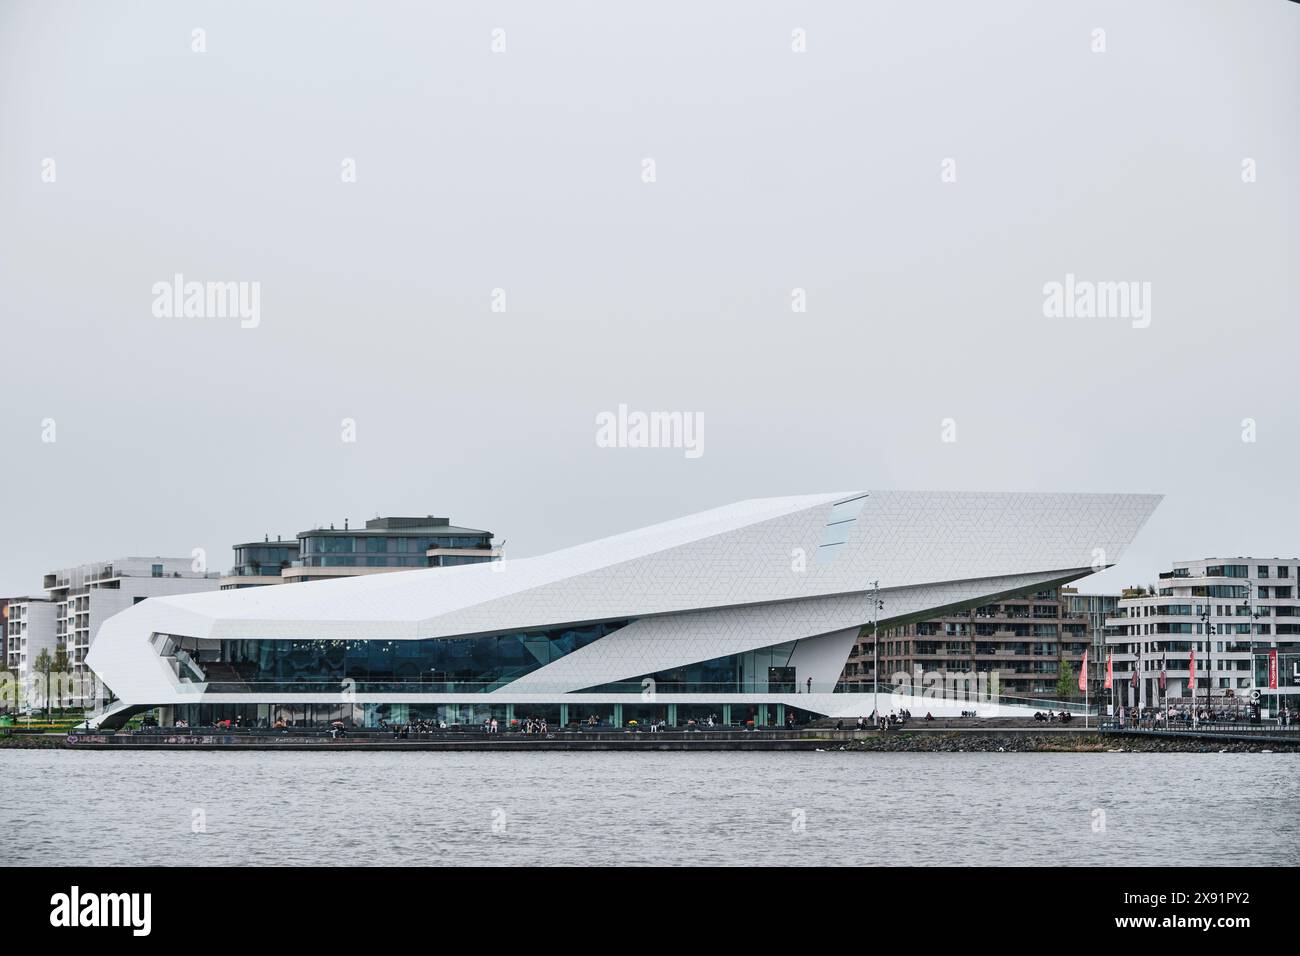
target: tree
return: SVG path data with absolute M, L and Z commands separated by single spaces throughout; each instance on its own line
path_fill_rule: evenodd
M 1068 661 L 1062 660 L 1059 664 L 1059 668 L 1056 692 L 1059 699 L 1064 700 L 1074 696 L 1076 687 L 1075 677 L 1072 666 Z
M 15 683 L 15 676 L 7 664 L 7 655 L 0 655 L 0 714 L 9 713 L 11 702 L 15 712 L 19 706 L 20 696 Z M 1 622 L 0 626 L 5 626 Z
M 49 653 L 48 649 L 42 649 L 34 661 L 34 670 L 45 677 L 45 707 L 48 713 L 49 705 L 49 684 L 50 674 L 53 668 L 53 659 Z
M 59 689 L 56 701 L 61 717 L 63 712 L 63 679 L 70 671 L 70 664 L 67 652 L 65 647 L 59 647 L 54 655 L 52 670 L 60 675 L 60 679 L 56 684 Z

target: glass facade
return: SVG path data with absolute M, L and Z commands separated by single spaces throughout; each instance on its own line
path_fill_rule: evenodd
M 801 692 L 806 689 L 798 686 L 798 676 L 789 662 L 798 641 L 793 641 L 644 675 L 627 681 L 611 683 L 585 689 L 580 693 L 641 693 L 650 687 L 646 681 L 652 681 L 655 693 L 788 693 Z
M 1300 686 L 1300 654 L 1282 650 L 1278 655 L 1278 679 L 1279 689 Z M 1257 649 L 1254 658 L 1254 685 L 1267 693 L 1270 656 L 1268 652 Z
M 263 704 L 185 704 L 166 707 L 164 732 L 180 719 L 193 728 L 207 728 L 226 720 L 240 727 L 289 730 L 299 728 L 327 729 L 333 721 L 342 721 L 351 728 L 380 728 L 427 722 L 435 727 L 445 723 L 449 729 L 480 729 L 484 720 L 497 719 L 501 734 L 521 730 L 522 721 L 545 719 L 551 729 L 566 728 L 598 731 L 647 725 L 660 721 L 677 728 L 803 726 L 817 719 L 821 715 L 790 706 L 751 704 L 714 704 L 708 705 L 620 703 L 616 704 L 499 704 L 486 699 L 481 703 L 424 704 L 408 703 L 310 703 L 287 700 Z
M 218 649 L 201 648 L 190 652 L 205 673 L 209 693 L 261 692 L 335 692 L 349 679 L 356 692 L 462 693 L 491 691 L 595 641 L 629 623 L 625 620 L 551 629 L 484 636 L 409 640 L 222 640 Z
M 305 567 L 426 567 L 434 564 L 441 566 L 490 560 L 491 535 L 438 534 L 434 533 L 407 535 L 388 533 L 345 533 L 324 532 L 299 535 L 301 547 L 299 565 Z M 453 556 L 441 556 L 441 561 L 428 559 L 426 551 L 436 549 L 483 549 L 484 557 L 462 556 L 460 561 L 445 560 Z
M 439 567 L 449 567 L 480 563 L 492 560 L 490 555 L 486 554 L 482 556 L 466 555 L 437 555 L 429 557 L 429 565 Z
M 298 546 L 296 542 L 278 542 L 235 546 L 235 564 L 231 575 L 242 576 L 279 576 L 282 568 L 287 567 L 298 556 Z
M 1245 578 L 1249 576 L 1249 569 L 1247 565 L 1219 565 L 1219 566 L 1206 566 L 1206 575 L 1212 577 L 1218 576 L 1227 577 L 1236 577 Z

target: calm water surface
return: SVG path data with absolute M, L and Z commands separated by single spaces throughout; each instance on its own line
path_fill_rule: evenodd
M 0 750 L 0 865 L 559 864 L 1015 864 L 1046 865 L 1223 863 L 1225 852 L 1256 865 L 1300 863 L 1300 754 L 1126 754 L 596 753 L 83 753 Z M 207 832 L 193 832 L 199 810 Z M 1187 837 L 1189 825 L 1206 839 Z

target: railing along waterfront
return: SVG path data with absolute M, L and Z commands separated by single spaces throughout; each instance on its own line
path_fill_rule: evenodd
M 1101 718 L 1099 729 L 1104 732 L 1166 736 L 1228 736 L 1286 738 L 1300 743 L 1300 725 L 1294 724 L 1281 725 L 1276 721 L 1239 721 L 1155 722 L 1148 719 L 1138 721 L 1126 720 L 1122 723 L 1116 718 Z
M 938 703 L 970 705 L 972 709 L 994 705 L 1017 706 L 1042 711 L 1068 711 L 1081 717 L 1087 709 L 1084 702 L 1003 695 L 992 697 L 974 692 L 955 695 L 883 684 L 875 691 L 870 682 L 852 683 L 837 681 L 834 685 L 779 682 L 660 682 L 631 681 L 613 682 L 574 691 L 571 685 L 546 684 L 529 680 L 525 676 L 508 681 L 399 679 L 395 680 L 356 680 L 349 686 L 353 693 L 448 694 L 486 694 L 507 690 L 531 694 L 560 693 L 571 695 L 644 695 L 649 692 L 656 696 L 697 695 L 802 695 L 832 693 L 878 694 L 882 714 L 898 707 L 892 696 L 907 697 L 906 705 L 916 711 L 928 698 Z M 181 684 L 208 694 L 337 694 L 341 679 L 264 681 L 222 678 L 204 683 Z

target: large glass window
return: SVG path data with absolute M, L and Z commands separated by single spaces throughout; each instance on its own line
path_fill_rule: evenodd
M 297 556 L 298 550 L 296 544 L 279 543 L 240 547 L 235 549 L 236 561 L 234 573 L 239 575 L 266 576 L 279 575 L 281 568 L 286 566 Z
M 1239 577 L 1244 578 L 1249 576 L 1248 571 L 1248 566 L 1244 565 L 1225 565 L 1221 566 L 1208 566 L 1206 570 L 1207 576 Z
M 644 675 L 630 679 L 586 689 L 583 693 L 640 693 L 652 687 L 656 693 L 758 693 L 804 691 L 807 687 L 797 687 L 798 675 L 790 663 L 797 641 L 793 641 Z M 814 692 L 830 689 L 813 687 Z
M 211 692 L 269 691 L 276 690 L 311 692 L 338 690 L 344 680 L 351 679 L 357 692 L 407 691 L 429 693 L 491 691 L 595 641 L 629 623 L 625 620 L 543 630 L 484 636 L 409 640 L 222 640 L 217 648 L 200 648 L 196 653 Z

